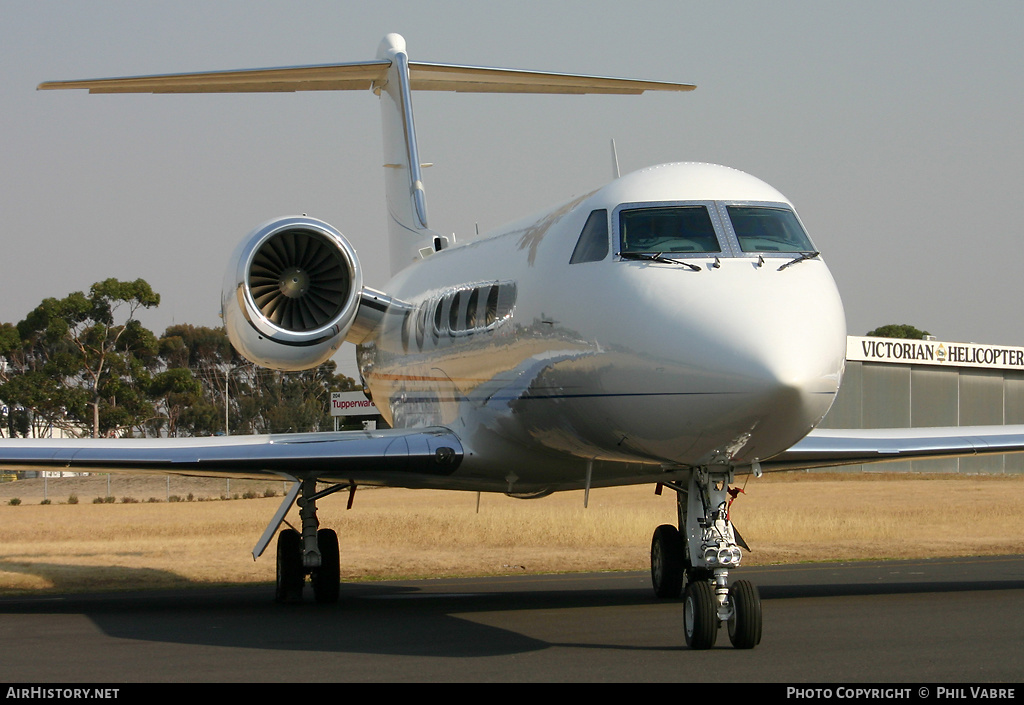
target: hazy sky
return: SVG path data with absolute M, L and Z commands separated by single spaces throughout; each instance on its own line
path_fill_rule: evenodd
M 387 31 L 405 35 L 411 59 L 693 82 L 696 92 L 633 96 L 493 96 L 417 93 L 414 99 L 422 159 L 436 164 L 425 172 L 431 226 L 440 232 L 470 235 L 591 190 L 611 178 L 610 139 L 616 139 L 622 172 L 669 161 L 708 161 L 740 168 L 774 185 L 794 202 L 838 282 L 852 335 L 889 322 L 914 324 L 946 340 L 1024 345 L 1024 321 L 1019 304 L 1024 259 L 1018 215 L 1024 184 L 1024 2 L 1004 2 L 528 2 L 497 4 L 479 2 L 205 1 L 152 2 L 0 0 L 0 228 L 0 321 L 17 322 L 45 297 L 66 295 L 107 277 L 147 279 L 164 298 L 159 310 L 142 318 L 158 335 L 171 322 L 218 325 L 219 292 L 229 253 L 243 236 L 269 218 L 303 212 L 330 222 L 352 240 L 366 269 L 366 284 L 383 289 L 387 275 L 378 100 L 369 92 L 178 96 L 110 95 L 34 90 L 44 80 L 371 60 Z

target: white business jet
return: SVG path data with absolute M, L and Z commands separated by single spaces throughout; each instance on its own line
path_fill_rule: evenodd
M 684 597 L 684 638 L 694 648 L 711 648 L 723 622 L 735 647 L 752 648 L 761 641 L 761 602 L 755 585 L 728 576 L 742 561 L 744 543 L 728 518 L 729 485 L 735 474 L 922 457 L 1024 450 L 1021 427 L 904 430 L 897 432 L 812 432 L 834 401 L 844 369 L 846 338 L 844 313 L 835 283 L 789 200 L 766 183 L 740 171 L 699 162 L 666 164 L 628 174 L 591 193 L 467 243 L 458 244 L 430 229 L 411 105 L 412 90 L 530 93 L 632 93 L 692 90 L 692 85 L 409 61 L 402 36 L 386 35 L 374 61 L 333 65 L 44 83 L 40 89 L 83 88 L 95 93 L 229 92 L 369 89 L 380 97 L 392 280 L 380 291 L 364 286 L 357 253 L 338 230 L 312 217 L 287 217 L 264 224 L 242 241 L 228 266 L 222 297 L 223 318 L 234 346 L 256 364 L 286 370 L 308 369 L 330 358 L 344 341 L 356 343 L 361 379 L 392 429 L 376 431 L 167 440 L 2 441 L 0 465 L 238 477 L 285 477 L 295 484 L 253 551 L 260 556 L 297 498 L 302 530 L 281 530 L 277 545 L 277 599 L 300 600 L 308 576 L 317 602 L 338 600 L 340 554 L 336 532 L 318 527 L 316 500 L 334 491 L 368 485 L 498 492 L 528 499 L 566 490 L 650 482 L 677 492 L 678 526 L 658 526 L 651 545 L 651 576 L 658 597 Z

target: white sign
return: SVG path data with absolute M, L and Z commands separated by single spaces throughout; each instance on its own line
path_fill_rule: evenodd
M 339 393 L 335 392 L 331 394 L 331 416 L 359 416 L 378 415 L 379 412 L 375 404 L 370 400 L 361 392 L 349 392 Z
M 847 360 L 961 367 L 976 367 L 994 369 L 1024 369 L 1024 348 L 967 343 L 848 336 L 847 349 Z

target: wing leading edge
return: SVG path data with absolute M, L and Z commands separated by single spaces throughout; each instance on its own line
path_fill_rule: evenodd
M 386 80 L 390 61 L 380 59 L 367 62 L 127 77 L 44 82 L 38 86 L 38 90 L 87 89 L 91 93 L 190 93 L 283 92 L 335 90 L 365 90 L 379 88 Z M 601 94 L 638 94 L 648 90 L 671 91 L 690 91 L 696 86 L 688 84 L 585 75 L 409 61 L 410 88 L 414 90 L 424 90 L 468 92 Z
M 0 467 L 19 470 L 66 470 L 84 472 L 158 473 L 197 476 L 264 479 L 269 475 L 289 478 L 313 476 L 330 481 L 404 485 L 403 479 L 413 475 L 446 476 L 457 470 L 463 456 L 463 447 L 457 436 L 445 427 L 416 429 L 198 438 L 153 439 L 0 439 Z
M 760 463 L 763 470 L 775 471 L 900 461 L 1017 453 L 1024 452 L 1024 425 L 1007 425 L 889 429 L 817 429 L 785 452 Z

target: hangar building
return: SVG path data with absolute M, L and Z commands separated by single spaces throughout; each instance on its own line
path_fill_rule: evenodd
M 849 336 L 847 343 L 846 372 L 834 405 L 821 423 L 820 428 L 892 428 L 1024 424 L 1024 348 L 965 343 Z M 910 470 L 915 472 L 1024 473 L 1024 454 L 1014 455 L 913 461 L 871 466 L 852 466 L 847 469 Z

